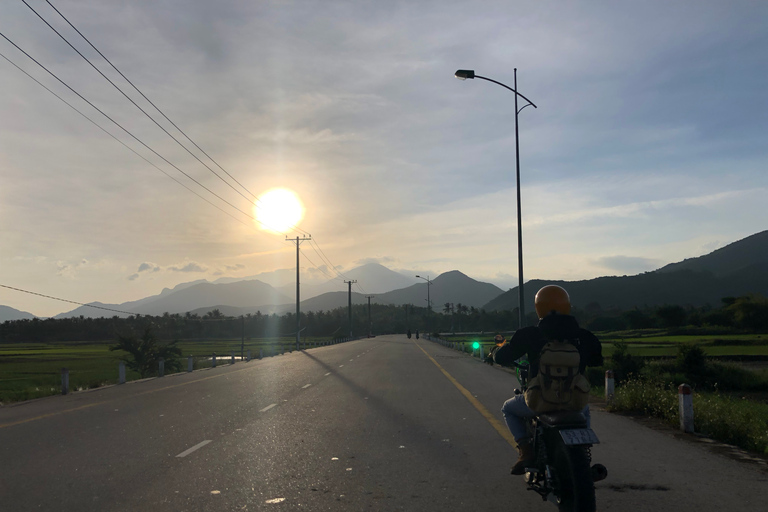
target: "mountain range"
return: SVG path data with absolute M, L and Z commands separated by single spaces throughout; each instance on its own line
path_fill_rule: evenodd
M 575 306 L 599 305 L 604 309 L 629 309 L 637 307 L 668 305 L 678 305 L 700 307 L 708 304 L 714 307 L 720 306 L 722 298 L 756 293 L 768 296 L 768 231 L 764 231 L 727 245 L 706 255 L 667 265 L 657 270 L 633 276 L 607 277 L 578 281 L 556 281 L 532 280 L 524 284 L 524 298 L 527 310 L 531 311 L 536 291 L 546 284 L 557 284 L 567 289 Z M 513 309 L 518 307 L 518 288 L 514 287 L 483 306 L 487 310 Z
M 530 280 L 524 287 L 526 309 L 531 310 L 536 291 L 546 284 L 559 284 L 567 289 L 575 306 L 599 305 L 602 309 L 623 309 L 670 304 L 698 306 L 720 304 L 723 297 L 759 293 L 768 296 L 768 231 L 763 231 L 702 256 L 667 265 L 654 271 L 632 276 L 616 276 L 577 281 Z M 90 304 L 125 312 L 120 314 L 84 306 L 58 315 L 54 318 L 114 316 L 133 314 L 159 315 L 191 312 L 201 315 L 218 308 L 224 315 L 235 316 L 260 311 L 265 314 L 295 311 L 295 273 L 287 269 L 243 278 L 222 278 L 213 282 L 201 280 L 180 284 L 157 295 L 121 304 L 104 304 L 96 301 Z M 372 295 L 371 302 L 375 304 L 412 305 L 426 307 L 428 294 L 434 311 L 442 311 L 445 302 L 489 310 L 515 309 L 518 304 L 517 287 L 505 292 L 495 285 L 474 280 L 457 270 L 444 273 L 431 280 L 429 285 L 423 280 L 396 272 L 375 262 L 346 271 L 344 277 L 348 280 L 357 280 L 365 294 L 353 292 L 351 298 L 354 305 L 367 303 L 366 295 Z M 347 305 L 349 299 L 347 286 L 340 277 L 321 284 L 301 284 L 302 312 L 330 310 Z M 31 314 L 0 305 L 0 321 L 35 318 Z

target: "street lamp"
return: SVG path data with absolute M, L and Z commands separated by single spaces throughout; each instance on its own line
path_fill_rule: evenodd
M 478 78 L 497 84 L 515 93 L 515 126 L 516 148 L 516 169 L 517 203 L 518 243 L 519 303 L 519 325 L 521 329 L 524 325 L 524 320 L 525 316 L 524 309 L 523 259 L 522 238 L 521 203 L 520 170 L 519 145 L 518 116 L 521 111 L 526 107 L 530 105 L 537 109 L 536 105 L 523 95 L 517 92 L 516 68 L 514 68 L 514 88 L 511 88 L 504 84 L 495 80 L 475 74 L 474 70 L 457 70 L 455 74 L 456 78 L 462 80 Z M 528 103 L 518 109 L 518 95 Z
M 427 288 L 428 294 L 427 298 L 428 306 L 428 326 L 427 324 L 428 332 L 431 328 L 431 308 L 430 291 L 430 287 L 432 283 L 428 275 L 426 278 L 418 275 L 414 276 L 427 282 Z

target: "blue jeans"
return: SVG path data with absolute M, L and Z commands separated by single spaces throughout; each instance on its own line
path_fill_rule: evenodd
M 528 437 L 525 419 L 533 417 L 537 414 L 529 408 L 525 402 L 524 395 L 520 394 L 508 399 L 503 405 L 501 410 L 508 428 L 517 442 L 524 438 Z M 589 407 L 587 404 L 582 412 L 586 418 L 588 427 L 590 426 L 591 420 Z

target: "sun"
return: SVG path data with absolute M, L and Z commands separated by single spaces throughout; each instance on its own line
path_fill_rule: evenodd
M 284 233 L 297 226 L 304 217 L 305 209 L 303 204 L 297 195 L 293 191 L 283 188 L 274 188 L 263 193 L 256 201 L 253 208 L 256 220 L 261 229 L 278 233 Z

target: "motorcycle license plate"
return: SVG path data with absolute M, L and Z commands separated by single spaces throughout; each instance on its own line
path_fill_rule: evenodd
M 599 440 L 593 430 L 588 428 L 583 429 L 565 429 L 559 431 L 565 445 L 575 445 L 598 444 Z

